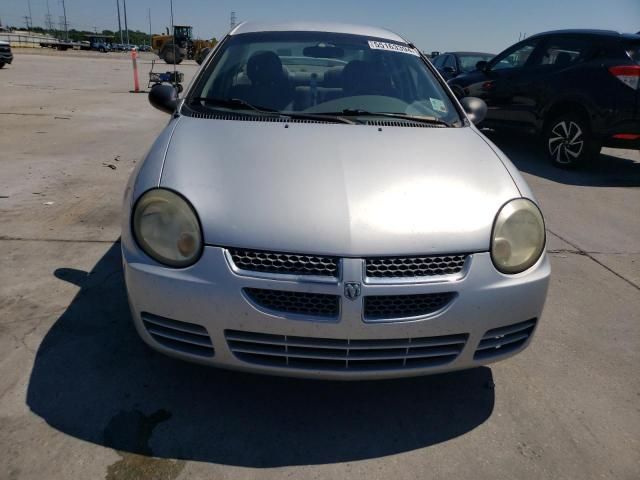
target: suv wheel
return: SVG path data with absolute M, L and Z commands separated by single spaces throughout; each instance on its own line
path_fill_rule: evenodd
M 5 63 L 4 62 L 0 62 L 0 69 L 2 69 L 5 65 Z
M 582 116 L 574 114 L 566 114 L 556 118 L 549 122 L 544 134 L 544 140 L 546 152 L 553 164 L 558 167 L 563 168 L 576 168 L 595 155 L 599 149 L 591 134 L 588 123 Z

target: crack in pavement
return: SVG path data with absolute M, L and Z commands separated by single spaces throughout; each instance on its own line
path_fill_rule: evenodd
M 94 243 L 115 244 L 120 243 L 120 238 L 114 239 L 75 239 L 53 238 L 36 238 L 22 237 L 0 236 L 0 241 L 13 241 L 36 242 L 48 242 L 71 243 Z
M 563 253 L 579 255 L 587 257 L 608 271 L 624 281 L 637 290 L 640 290 L 640 286 L 634 282 L 597 259 L 592 255 L 640 255 L 638 252 L 594 252 L 586 251 L 569 241 L 552 230 L 547 230 L 564 242 L 573 247 L 573 249 L 564 249 L 546 250 L 551 254 L 559 254 Z M 45 239 L 20 237 L 0 236 L 0 241 L 14 241 L 37 242 L 79 243 L 115 244 L 120 243 L 120 239 L 111 240 L 97 239 L 93 240 L 89 239 L 67 239 L 43 238 Z
M 640 290 L 640 285 L 639 285 L 605 264 L 593 256 L 595 254 L 600 254 L 607 255 L 607 253 L 591 252 L 586 251 L 557 233 L 549 229 L 546 230 L 551 233 L 570 246 L 575 250 L 562 249 L 556 250 L 549 250 L 548 253 L 570 253 L 585 256 L 605 269 L 624 281 L 637 290 Z M 614 253 L 620 255 L 626 253 Z
M 640 255 L 640 252 L 609 252 L 591 251 L 587 251 L 571 249 L 548 249 L 547 252 L 553 254 L 560 253 L 564 253 L 581 255 L 585 256 L 590 255 Z

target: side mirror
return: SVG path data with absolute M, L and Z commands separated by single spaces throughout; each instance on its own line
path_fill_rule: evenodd
M 475 66 L 477 70 L 482 71 L 486 71 L 488 66 L 488 62 L 483 60 L 479 61 L 478 61 Z
M 456 72 L 455 68 L 450 66 L 447 66 L 446 68 L 445 66 L 443 70 L 445 74 L 450 75 L 454 75 Z
M 487 112 L 487 106 L 485 102 L 481 99 L 476 97 L 465 97 L 460 100 L 460 103 L 467 114 L 470 121 L 477 125 L 483 121 L 486 116 Z
M 178 93 L 175 87 L 171 85 L 159 84 L 153 86 L 150 91 L 148 97 L 151 105 L 161 111 L 171 114 L 175 112 L 178 104 Z

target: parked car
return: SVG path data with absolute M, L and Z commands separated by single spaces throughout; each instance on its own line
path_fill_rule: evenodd
M 406 40 L 389 30 L 324 23 L 257 25 L 247 23 L 235 28 L 216 48 L 179 101 L 172 85 L 153 86 L 148 99 L 172 118 L 126 186 L 121 240 L 126 284 L 134 323 L 143 341 L 165 354 L 209 365 L 293 376 L 352 379 L 419 375 L 473 367 L 509 357 L 527 347 L 540 319 L 551 269 L 545 252 L 545 224 L 530 189 L 509 160 L 474 127 L 487 108 L 481 100 L 468 98 L 458 102 L 427 59 Z
M 111 51 L 111 45 L 108 43 L 102 41 L 98 41 L 96 42 L 92 42 L 91 45 L 91 50 L 106 53 Z
M 516 44 L 498 55 L 475 72 L 450 80 L 449 84 L 458 96 L 468 95 L 484 99 L 489 107 L 483 126 L 497 128 L 515 128 L 541 135 L 546 153 L 555 165 L 562 167 L 575 167 L 599 152 L 602 146 L 640 149 L 640 35 L 594 30 L 564 30 L 538 34 Z
M 454 78 L 459 75 L 471 72 L 475 70 L 478 62 L 487 62 L 492 59 L 495 55 L 490 53 L 474 52 L 447 52 L 437 56 L 431 61 L 446 80 Z
M 3 68 L 7 64 L 11 64 L 13 60 L 13 55 L 11 49 L 10 43 L 5 41 L 0 41 L 0 68 Z

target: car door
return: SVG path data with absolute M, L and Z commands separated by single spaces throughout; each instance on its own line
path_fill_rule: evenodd
M 531 66 L 535 64 L 542 42 L 540 38 L 533 38 L 519 43 L 495 57 L 488 65 L 486 71 L 486 79 L 475 94 L 484 99 L 488 107 L 487 122 L 515 126 L 528 126 L 535 117 L 534 108 L 535 103 L 525 86 L 531 73 Z

